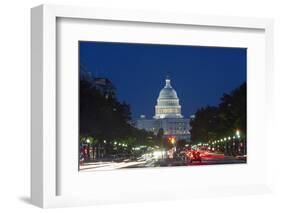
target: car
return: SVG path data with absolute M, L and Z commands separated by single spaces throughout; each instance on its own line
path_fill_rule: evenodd
M 201 164 L 202 160 L 201 155 L 199 151 L 195 150 L 190 150 L 192 151 L 189 151 L 187 155 L 190 163 L 192 163 L 194 161 L 199 161 Z

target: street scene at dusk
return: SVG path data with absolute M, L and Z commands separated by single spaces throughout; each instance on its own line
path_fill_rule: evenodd
M 207 47 L 176 45 L 145 44 L 102 42 L 93 42 L 79 41 L 79 171 L 84 172 L 114 170 L 119 169 L 188 166 L 197 166 L 247 163 L 247 126 L 246 122 L 247 112 L 247 86 L 246 82 L 247 52 L 244 48 Z

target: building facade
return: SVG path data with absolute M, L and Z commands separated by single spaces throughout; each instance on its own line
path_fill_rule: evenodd
M 190 141 L 190 134 L 189 129 L 190 131 L 189 119 L 185 118 L 181 113 L 181 106 L 176 91 L 172 88 L 171 84 L 171 80 L 167 76 L 165 87 L 160 91 L 155 108 L 155 114 L 152 119 L 148 119 L 143 115 L 137 120 L 136 124 L 137 128 L 142 129 L 153 132 L 154 134 L 158 133 L 160 129 L 163 129 L 164 137 L 173 137 L 177 140 L 183 140 Z

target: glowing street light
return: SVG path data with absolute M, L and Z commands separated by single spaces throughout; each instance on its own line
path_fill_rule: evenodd
M 240 138 L 240 132 L 237 128 L 236 133 L 237 137 Z
M 175 137 L 169 137 L 169 139 L 168 139 L 170 143 L 172 143 L 174 146 L 175 142 Z

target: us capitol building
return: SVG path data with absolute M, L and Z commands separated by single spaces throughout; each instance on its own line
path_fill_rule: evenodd
M 144 129 L 144 130 L 153 132 L 155 136 L 162 127 L 164 133 L 164 137 L 175 137 L 176 140 L 183 140 L 190 141 L 190 134 L 189 129 L 190 131 L 189 119 L 185 118 L 181 113 L 181 106 L 179 103 L 179 99 L 176 92 L 171 85 L 171 81 L 168 76 L 166 79 L 166 84 L 164 88 L 160 91 L 155 108 L 155 116 L 151 119 L 147 119 L 144 114 L 139 117 L 141 118 L 136 121 L 136 127 L 140 129 Z

